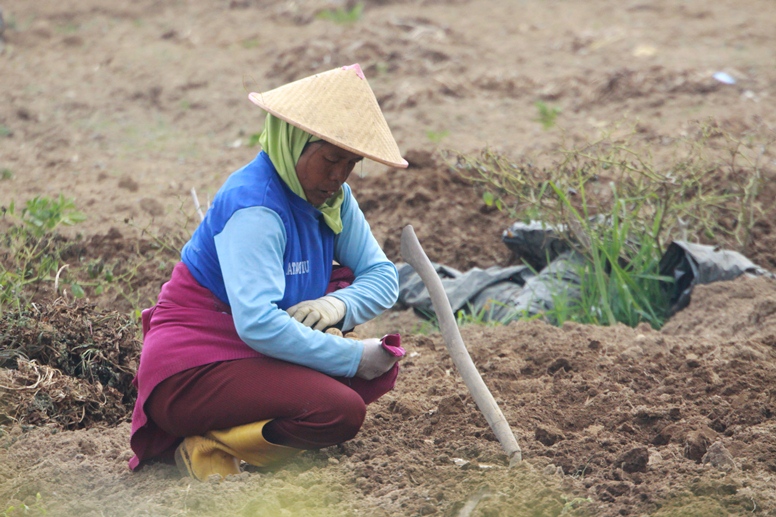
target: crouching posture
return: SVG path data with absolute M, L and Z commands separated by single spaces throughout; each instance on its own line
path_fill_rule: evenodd
M 391 389 L 395 382 L 402 350 L 395 335 L 379 339 L 345 339 L 340 332 L 323 332 L 333 327 L 351 329 L 393 306 L 398 296 L 397 270 L 379 247 L 346 181 L 356 164 L 365 157 L 396 167 L 406 167 L 374 96 L 358 64 L 318 74 L 261 94 L 253 93 L 248 97 L 267 112 L 260 152 L 254 160 L 232 174 L 217 193 L 205 217 L 183 249 L 180 262 L 162 288 L 156 306 L 143 312 L 144 343 L 136 379 L 138 397 L 133 413 L 131 445 L 135 455 L 129 462 L 133 470 L 150 458 L 174 458 L 182 472 L 198 479 L 240 473 L 240 460 L 261 467 L 273 466 L 303 450 L 326 447 L 352 439 L 363 425 L 367 405 Z

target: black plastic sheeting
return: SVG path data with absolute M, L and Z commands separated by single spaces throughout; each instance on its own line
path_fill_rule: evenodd
M 774 274 L 756 265 L 740 253 L 729 250 L 722 250 L 712 246 L 691 243 L 683 241 L 674 241 L 669 245 L 660 262 L 660 274 L 674 279 L 670 304 L 669 316 L 685 308 L 690 302 L 692 291 L 695 285 L 735 279 L 742 275 L 776 277 Z
M 454 312 L 461 310 L 478 315 L 484 321 L 498 321 L 503 323 L 521 317 L 537 315 L 553 308 L 557 295 L 566 294 L 571 299 L 578 298 L 577 254 L 564 253 L 537 274 L 528 266 L 492 267 L 484 270 L 475 268 L 463 273 L 447 266 L 432 263 L 437 271 Z M 398 264 L 400 289 L 398 302 L 401 306 L 414 308 L 420 314 L 430 318 L 434 313 L 427 289 L 410 264 Z
M 517 318 L 535 316 L 553 309 L 558 298 L 565 301 L 579 299 L 579 266 L 583 258 L 569 249 L 553 230 L 538 222 L 524 223 L 517 222 L 502 234 L 504 243 L 528 264 L 505 267 L 475 268 L 465 272 L 440 264 L 433 264 L 441 280 L 454 312 L 462 310 L 475 315 L 483 321 L 496 321 L 504 323 Z M 682 241 L 673 241 L 660 261 L 660 274 L 674 279 L 674 284 L 666 284 L 670 292 L 670 316 L 688 306 L 694 286 L 737 278 L 742 275 L 776 277 L 738 252 Z M 419 277 L 409 264 L 397 264 L 400 287 L 398 306 L 411 307 L 426 318 L 434 315 L 433 307 L 427 290 Z

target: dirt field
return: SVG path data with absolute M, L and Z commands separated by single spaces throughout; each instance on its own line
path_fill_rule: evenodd
M 735 2 L 476 0 L 366 0 L 361 18 L 346 25 L 316 15 L 339 4 L 322 1 L 223 0 L 213 1 L 0 0 L 5 25 L 0 61 L 0 207 L 39 196 L 71 196 L 88 220 L 62 233 L 73 242 L 71 260 L 112 262 L 118 270 L 136 256 L 152 256 L 128 283 L 132 291 L 73 302 L 41 294 L 37 313 L 21 326 L 0 318 L 2 347 L 94 343 L 105 355 L 87 383 L 69 376 L 80 367 L 64 354 L 47 356 L 51 368 L 33 364 L 0 370 L 0 509 L 6 515 L 102 516 L 179 515 L 602 515 L 776 515 L 776 280 L 746 279 L 698 287 L 691 304 L 660 330 L 521 322 L 502 327 L 464 327 L 463 338 L 522 446 L 524 463 L 509 470 L 500 447 L 451 362 L 442 340 L 409 311 L 392 310 L 359 330 L 363 333 L 401 332 L 408 354 L 396 390 L 371 406 L 362 432 L 350 443 L 302 455 L 285 468 L 266 473 L 251 469 L 219 485 L 182 479 L 173 465 L 153 464 L 134 474 L 127 470 L 131 379 L 140 345 L 135 324 L 126 317 L 134 306 L 151 304 L 176 258 L 158 247 L 192 231 L 196 220 L 189 192 L 193 186 L 205 204 L 229 173 L 251 160 L 258 151 L 251 138 L 262 129 L 263 113 L 248 101 L 247 94 L 342 65 L 360 62 L 411 168 L 400 172 L 369 162 L 349 182 L 387 254 L 398 262 L 400 228 L 411 223 L 431 259 L 461 269 L 509 264 L 513 259 L 499 238 L 510 217 L 486 207 L 472 186 L 451 174 L 436 153 L 443 148 L 472 153 L 488 147 L 523 161 L 550 162 L 562 145 L 583 143 L 620 124 L 635 127 L 638 142 L 660 159 L 667 159 L 669 144 L 696 131 L 698 122 L 711 123 L 741 138 L 772 138 L 776 119 L 776 11 L 771 0 Z M 764 185 L 752 242 L 742 251 L 760 266 L 776 271 L 776 155 L 771 147 L 760 155 Z M 536 103 L 560 110 L 552 127 L 542 125 Z M 735 85 L 713 79 L 715 72 L 729 73 Z

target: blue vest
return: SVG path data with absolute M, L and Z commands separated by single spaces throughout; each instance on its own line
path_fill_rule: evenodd
M 196 280 L 224 303 L 229 303 L 213 238 L 220 233 L 232 215 L 240 209 L 258 206 L 266 207 L 279 215 L 284 226 L 287 239 L 283 254 L 283 271 L 285 275 L 285 291 L 282 299 L 274 302 L 283 310 L 304 300 L 319 298 L 324 295 L 330 279 L 334 252 L 334 233 L 325 223 L 321 212 L 291 191 L 278 175 L 267 154 L 262 151 L 253 161 L 232 174 L 218 191 L 204 219 L 182 250 L 182 259 Z M 264 270 L 255 274 L 267 274 Z

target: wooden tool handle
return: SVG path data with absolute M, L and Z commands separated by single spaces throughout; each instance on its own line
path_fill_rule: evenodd
M 421 278 L 429 293 L 448 351 L 478 407 L 482 412 L 507 455 L 510 467 L 520 462 L 522 458 L 521 450 L 509 425 L 485 383 L 476 368 L 462 339 L 450 304 L 441 281 L 420 244 L 412 226 L 408 225 L 402 230 L 401 245 L 401 254 L 404 260 L 411 265 Z

